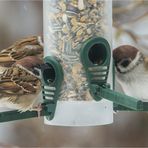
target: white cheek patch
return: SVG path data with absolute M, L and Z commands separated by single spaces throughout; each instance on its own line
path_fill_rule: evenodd
M 117 65 L 117 67 L 120 71 L 121 73 L 125 73 L 129 72 L 135 68 L 135 67 L 139 65 L 139 62 L 140 64 L 143 60 L 143 56 L 142 53 L 138 52 L 137 53 L 137 54 L 134 60 L 126 67 L 120 66 L 122 65 Z

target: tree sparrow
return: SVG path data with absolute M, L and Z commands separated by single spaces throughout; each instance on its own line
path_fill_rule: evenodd
M 16 109 L 22 112 L 36 110 L 38 110 L 38 108 L 36 108 L 36 104 L 38 104 L 38 99 L 37 101 L 38 96 L 41 91 L 41 80 L 40 78 L 38 69 L 40 69 L 40 65 L 44 62 L 37 57 L 35 56 L 29 56 L 15 62 L 11 67 L 10 67 L 6 69 L 0 77 L 0 106 L 3 107 L 7 107 L 12 109 Z
M 41 58 L 43 58 L 43 44 L 42 37 L 40 36 L 30 36 L 32 37 L 28 37 L 23 39 L 19 41 L 17 41 L 11 46 L 7 48 L 0 51 L 0 71 L 1 73 L 7 68 L 5 67 L 9 67 L 18 60 L 19 60 L 27 56 L 37 56 Z
M 132 46 L 128 45 L 123 45 L 113 50 L 113 56 L 115 63 L 116 70 L 117 80 L 120 84 L 122 87 L 124 92 L 128 95 L 134 97 L 143 101 L 148 101 L 148 57 L 144 57 L 144 55 L 136 48 Z

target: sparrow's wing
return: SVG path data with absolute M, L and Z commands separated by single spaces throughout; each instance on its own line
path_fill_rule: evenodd
M 16 65 L 9 68 L 7 69 L 0 78 L 0 106 L 4 106 L 9 108 L 16 109 L 22 112 L 29 110 L 33 110 L 32 109 L 34 105 L 37 100 L 37 96 L 38 96 L 41 90 L 41 83 L 40 79 L 33 74 L 33 73 L 22 67 L 18 65 Z
M 16 42 L 11 46 L 6 49 L 5 49 L 0 52 L 0 65 L 8 67 L 12 65 L 14 62 L 27 56 L 32 56 L 36 55 L 40 57 L 44 56 L 43 55 L 43 46 L 41 44 L 41 37 L 39 36 L 31 36 L 33 37 L 29 37 Z
M 40 82 L 39 78 L 37 77 L 32 73 L 23 68 L 22 68 L 17 65 L 18 66 L 12 66 L 12 67 L 7 69 L 3 74 L 0 79 L 0 92 L 3 97 L 6 96 L 4 97 L 8 96 L 7 97 L 11 95 L 16 95 L 18 96 L 30 94 L 34 94 L 38 92 L 40 88 L 41 83 Z
M 33 109 L 35 104 L 37 103 L 38 105 L 38 96 L 41 91 L 41 82 L 38 74 L 35 70 L 36 68 L 40 68 L 40 66 L 38 65 L 42 64 L 43 61 L 36 56 L 28 56 L 24 58 L 15 62 L 12 66 L 6 69 L 0 76 L 0 106 L 4 106 L 9 108 L 16 109 L 22 112 Z

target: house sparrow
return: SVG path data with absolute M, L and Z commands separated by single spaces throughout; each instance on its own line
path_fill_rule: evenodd
M 11 109 L 15 109 L 21 112 L 37 110 L 38 111 L 40 111 L 40 105 L 38 108 L 39 103 L 38 96 L 41 91 L 41 82 L 40 75 L 38 69 L 40 69 L 40 65 L 44 62 L 35 56 L 29 56 L 15 62 L 11 67 L 10 67 L 6 69 L 0 77 L 0 106 L 2 107 L 6 107 Z
M 9 67 L 18 60 L 19 60 L 27 56 L 39 56 L 37 57 L 43 58 L 43 44 L 42 37 L 40 36 L 30 36 L 32 37 L 28 37 L 23 39 L 19 41 L 17 41 L 11 46 L 7 48 L 0 51 L 0 73 L 1 73 L 7 68 L 5 67 Z
M 132 46 L 128 45 L 123 45 L 113 50 L 113 56 L 115 64 L 116 70 L 117 80 L 122 87 L 124 92 L 128 95 L 136 98 L 143 101 L 148 101 L 148 57 L 146 57 L 136 48 Z

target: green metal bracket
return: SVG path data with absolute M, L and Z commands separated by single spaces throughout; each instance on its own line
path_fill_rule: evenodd
M 112 90 L 106 87 L 102 88 L 104 87 L 96 86 L 99 88 L 96 88 L 99 96 L 101 96 L 101 97 L 114 102 L 114 103 L 124 106 L 133 110 L 143 110 L 143 102 L 135 98 L 119 93 Z
M 0 122 L 5 122 L 12 121 L 16 120 L 25 119 L 36 117 L 38 117 L 38 115 L 36 111 L 31 111 L 23 112 L 21 113 L 16 110 L 12 111 L 9 111 L 0 113 Z M 40 114 L 40 116 L 45 116 L 50 114 L 51 113 L 47 110 L 47 106 L 46 105 L 42 105 L 43 109 Z
M 122 106 L 123 105 L 114 104 L 114 111 L 136 111 L 138 110 L 133 110 L 133 109 Z M 148 102 L 143 102 L 143 107 L 141 111 L 148 111 Z
M 48 120 L 52 120 L 54 116 L 56 108 L 57 102 L 58 98 L 59 100 L 60 91 L 61 93 L 61 88 L 63 80 L 63 71 L 62 67 L 59 62 L 58 59 L 52 56 L 46 56 L 44 60 L 46 66 L 44 66 L 42 70 L 43 84 L 42 92 L 43 96 L 44 102 L 48 104 L 48 108 L 51 112 L 50 116 L 46 116 L 46 117 Z
M 110 61 L 111 53 L 109 43 L 104 38 L 98 37 L 94 37 L 96 38 L 92 38 L 85 41 L 81 48 L 80 56 L 81 60 L 82 63 L 86 72 L 86 76 L 88 81 L 89 86 L 91 95 L 92 95 L 95 100 L 99 100 L 102 98 L 100 97 L 99 97 L 95 94 L 97 93 L 95 88 L 93 84 L 101 86 L 105 84 L 106 84 L 109 70 Z
M 47 57 L 44 59 L 45 65 L 44 63 L 41 67 L 42 79 L 43 86 L 42 87 L 42 92 L 44 101 L 42 104 L 42 110 L 40 114 L 40 116 L 46 116 L 48 120 L 49 120 L 53 119 L 55 112 L 57 102 L 59 94 L 63 79 L 63 73 L 62 68 L 60 64 L 56 58 L 52 57 Z M 12 111 L 0 112 L 0 122 L 5 122 L 29 118 L 38 117 L 38 115 L 36 111 L 33 111 L 19 112 L 16 110 Z

